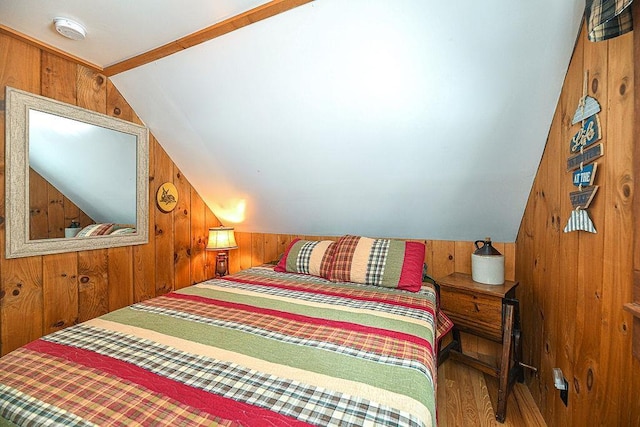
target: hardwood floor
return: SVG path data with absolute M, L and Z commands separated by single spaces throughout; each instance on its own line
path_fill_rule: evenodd
M 438 423 L 439 427 L 496 426 L 514 427 L 547 426 L 532 398 L 528 389 L 524 384 L 516 383 L 508 397 L 506 419 L 502 425 L 495 420 L 494 408 L 496 404 L 498 383 L 496 379 L 452 360 L 447 360 L 438 368 Z

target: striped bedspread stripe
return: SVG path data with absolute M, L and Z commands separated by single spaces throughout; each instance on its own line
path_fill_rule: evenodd
M 266 425 L 285 426 L 308 425 L 380 425 L 425 426 L 435 425 L 435 297 L 431 288 L 416 294 L 361 285 L 333 283 L 318 278 L 274 272 L 271 268 L 254 268 L 223 279 L 212 280 L 134 305 L 44 337 L 0 359 L 0 416 L 18 425 L 43 425 L 56 419 L 51 425 Z

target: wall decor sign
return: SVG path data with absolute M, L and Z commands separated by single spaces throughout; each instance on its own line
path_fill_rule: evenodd
M 589 187 L 582 188 L 576 191 L 570 193 L 570 197 L 571 203 L 574 209 L 587 209 L 593 200 L 597 191 L 599 187 L 597 186 L 587 186 Z
M 593 223 L 588 214 L 586 210 L 578 209 L 572 211 L 568 222 L 564 230 L 565 233 L 576 231 L 585 231 L 593 233 L 597 233 Z
M 604 147 L 602 143 L 594 144 L 602 138 L 601 129 L 597 112 L 601 110 L 598 101 L 594 98 L 587 95 L 588 71 L 584 75 L 583 88 L 583 95 L 580 100 L 572 121 L 572 125 L 580 122 L 581 127 L 570 142 L 570 155 L 567 160 L 567 172 L 572 172 L 572 183 L 578 190 L 570 192 L 569 196 L 573 209 L 564 231 L 565 233 L 575 231 L 585 231 L 593 233 L 597 232 L 587 210 L 594 199 L 599 187 L 594 185 L 597 169 L 596 160 L 604 155 Z
M 178 200 L 178 191 L 174 184 L 170 182 L 164 182 L 159 188 L 156 195 L 156 200 L 158 208 L 163 212 L 167 213 L 172 211 L 176 207 Z
M 602 143 L 596 145 L 583 150 L 577 154 L 568 158 L 567 163 L 567 171 L 569 172 L 573 170 L 578 169 L 586 164 L 590 163 L 594 161 L 600 157 L 604 155 L 604 148 Z
M 573 185 L 577 187 L 582 187 L 589 186 L 593 185 L 595 179 L 595 175 L 597 170 L 597 162 L 595 162 L 587 165 L 583 165 L 583 167 L 573 172 Z
M 585 120 L 581 128 L 572 139 L 570 147 L 571 153 L 576 153 L 582 148 L 588 147 L 601 138 L 599 121 L 597 113 Z
M 572 125 L 581 122 L 587 118 L 592 116 L 601 111 L 600 105 L 596 99 L 589 96 L 583 96 L 579 102 L 579 104 L 572 121 Z M 588 77 L 584 80 L 588 81 Z

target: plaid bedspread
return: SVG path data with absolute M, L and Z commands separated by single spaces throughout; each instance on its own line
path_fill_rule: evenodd
M 7 422 L 22 426 L 68 425 L 89 426 L 167 425 L 172 426 L 219 425 L 293 426 L 302 425 L 379 426 L 435 426 L 436 344 L 435 295 L 429 287 L 416 294 L 366 286 L 330 282 L 310 276 L 274 272 L 271 268 L 260 267 L 196 285 L 119 310 L 42 338 L 0 358 L 0 425 Z

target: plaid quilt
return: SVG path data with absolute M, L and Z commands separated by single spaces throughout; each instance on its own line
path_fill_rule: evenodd
M 270 267 L 258 267 L 219 279 L 211 280 L 122 309 L 44 337 L 0 358 L 0 425 L 39 426 L 108 426 L 153 425 L 182 426 L 208 425 L 341 426 L 381 425 L 390 426 L 435 426 L 437 320 L 434 289 L 426 287 L 417 293 L 346 283 L 333 283 L 317 277 L 275 272 Z M 441 333 L 451 327 L 446 317 L 439 324 Z
M 632 10 L 631 5 L 633 0 L 586 0 L 586 16 L 588 37 L 590 41 L 595 42 L 607 40 L 624 34 L 633 30 Z

